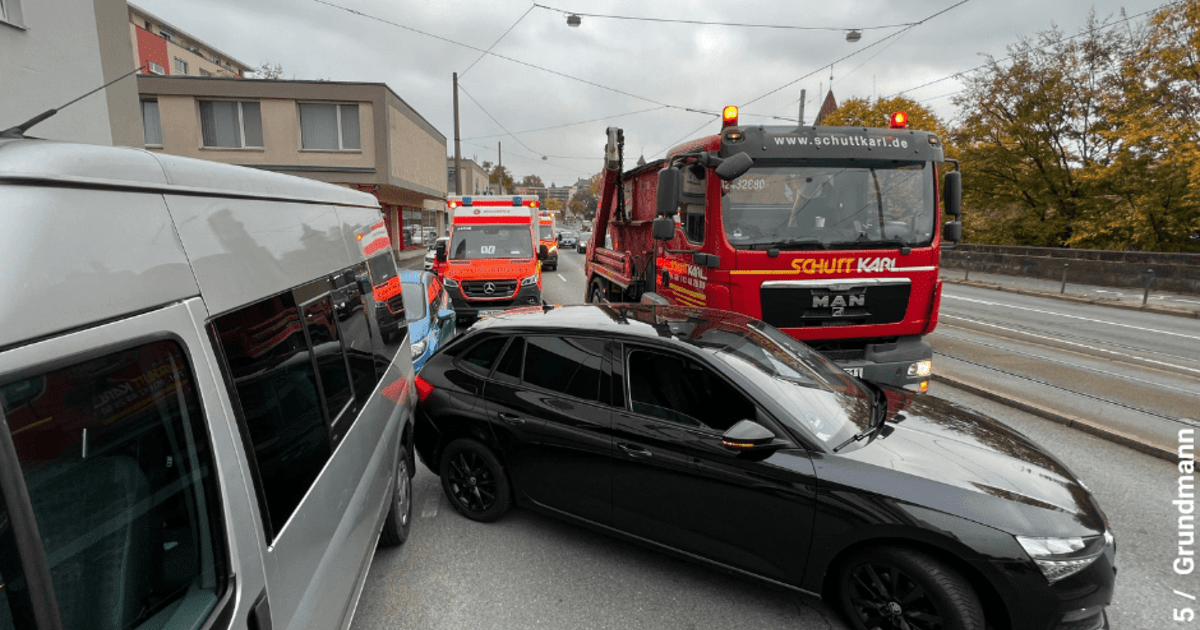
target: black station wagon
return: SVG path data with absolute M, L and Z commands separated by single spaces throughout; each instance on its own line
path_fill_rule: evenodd
M 762 322 L 723 310 L 610 304 L 527 310 L 485 320 L 429 360 L 416 383 L 420 400 L 415 438 L 420 459 L 439 476 L 452 505 L 467 518 L 492 522 L 514 503 L 679 555 L 825 598 L 858 630 L 881 628 L 968 630 L 1092 630 L 1105 627 L 1115 579 L 1115 544 L 1104 514 L 1088 490 L 1063 464 L 1022 435 L 994 419 L 938 399 L 856 380 L 804 345 Z

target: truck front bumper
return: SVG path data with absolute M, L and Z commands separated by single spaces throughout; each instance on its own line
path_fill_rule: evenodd
M 855 376 L 872 381 L 919 391 L 925 391 L 931 378 L 933 351 L 929 343 L 919 336 L 900 337 L 896 342 L 866 344 L 861 359 L 834 359 L 838 366 Z

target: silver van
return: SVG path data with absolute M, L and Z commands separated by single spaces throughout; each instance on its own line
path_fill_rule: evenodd
M 402 544 L 411 522 L 412 430 L 416 396 L 398 276 L 377 201 L 369 195 L 316 181 L 138 150 L 15 139 L 0 144 L 0 629 L 118 630 L 344 628 L 349 626 L 377 543 Z

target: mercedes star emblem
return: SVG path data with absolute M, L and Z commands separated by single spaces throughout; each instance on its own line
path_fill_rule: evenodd
M 488 294 L 493 294 L 496 290 L 496 285 L 492 282 L 487 282 L 484 286 L 484 292 Z

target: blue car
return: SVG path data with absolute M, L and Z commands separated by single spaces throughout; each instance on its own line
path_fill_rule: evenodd
M 455 334 L 455 312 L 451 307 L 449 298 L 436 276 L 429 271 L 401 271 L 399 275 L 403 292 L 403 296 L 411 343 L 412 360 L 414 369 L 419 371 L 434 352 Z

